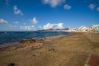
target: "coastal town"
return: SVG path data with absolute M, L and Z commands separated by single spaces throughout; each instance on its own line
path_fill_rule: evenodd
M 99 25 L 92 25 L 90 26 L 81 26 L 77 28 L 73 28 L 67 31 L 74 32 L 99 32 Z
M 99 25 L 95 25 L 87 26 L 82 26 L 74 28 L 70 28 L 66 27 L 68 28 L 63 28 L 61 29 L 57 28 L 57 24 L 55 29 L 55 27 L 53 28 L 54 27 L 49 27 L 51 28 L 40 30 L 43 31 L 58 31 L 71 32 L 92 32 L 99 33 Z

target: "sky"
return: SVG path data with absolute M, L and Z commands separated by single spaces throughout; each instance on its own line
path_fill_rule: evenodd
M 87 26 L 90 25 L 94 25 L 99 24 L 99 0 L 0 0 L 0 31 L 30 31 L 42 29 L 50 29 L 48 28 L 62 29 L 67 27 L 71 28 L 78 27 L 83 25 Z

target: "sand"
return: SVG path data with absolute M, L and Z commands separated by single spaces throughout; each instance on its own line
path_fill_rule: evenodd
M 72 33 L 74 34 L 63 36 L 61 36 L 56 38 L 54 37 L 55 38 L 52 37 L 44 39 L 45 40 L 41 42 L 29 43 L 29 42 L 24 44 L 20 43 L 21 44 L 0 48 L 0 66 L 85 66 L 86 61 L 88 58 L 90 54 L 95 54 L 99 55 L 99 33 Z

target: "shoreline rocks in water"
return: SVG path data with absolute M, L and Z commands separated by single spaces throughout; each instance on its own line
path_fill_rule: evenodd
M 24 39 L 18 42 L 23 43 L 31 43 L 42 42 L 45 40 L 43 39 L 37 39 L 31 38 L 33 39 Z
M 24 39 L 19 42 L 23 44 L 26 43 L 32 43 L 36 42 L 36 39 Z
M 37 39 L 31 38 L 33 39 L 24 39 L 20 41 L 21 45 L 21 47 L 30 47 L 35 49 L 36 48 L 40 48 L 45 44 L 43 42 L 45 41 L 42 39 Z

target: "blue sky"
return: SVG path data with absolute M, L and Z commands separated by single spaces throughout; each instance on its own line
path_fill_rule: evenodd
M 61 26 L 68 27 L 78 27 L 84 25 L 90 25 L 99 24 L 99 0 L 0 0 L 0 31 L 17 31 L 32 30 L 36 30 L 41 29 L 49 23 L 49 26 L 46 27 L 50 27 L 50 25 L 57 25 L 57 27 L 60 23 L 61 24 L 59 28 L 63 27 Z

